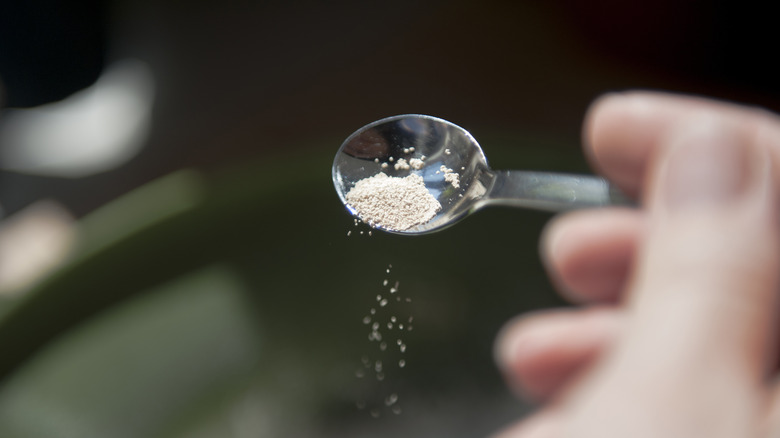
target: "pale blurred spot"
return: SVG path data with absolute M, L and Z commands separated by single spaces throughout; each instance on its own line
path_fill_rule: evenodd
M 76 241 L 75 221 L 73 217 L 62 205 L 50 200 L 43 200 L 31 205 L 0 222 L 0 295 L 7 295 L 19 293 L 60 265 L 70 253 Z
M 94 85 L 76 93 L 61 101 L 28 109 L 7 109 L 0 114 L 0 168 L 30 174 L 76 178 L 104 172 L 123 164 L 139 152 L 148 136 L 154 97 L 154 79 L 148 65 L 136 60 L 122 60 L 108 67 Z

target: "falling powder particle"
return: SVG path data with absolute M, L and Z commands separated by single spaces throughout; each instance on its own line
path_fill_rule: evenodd
M 383 162 L 380 167 L 383 169 L 385 169 L 389 167 L 389 164 L 385 162 Z
M 398 400 L 398 398 L 397 394 L 393 393 L 392 392 L 385 400 L 385 405 L 387 406 L 391 406 L 395 404 Z
M 351 230 L 349 231 L 347 231 L 347 236 L 350 236 L 351 234 Z
M 412 174 L 405 177 L 391 177 L 384 173 L 379 173 L 371 177 L 358 181 L 355 185 L 346 195 L 346 202 L 355 209 L 362 220 L 372 226 L 392 230 L 403 231 L 431 220 L 441 208 L 441 204 L 426 189 L 423 178 L 418 175 Z
M 451 155 L 451 150 L 447 148 L 444 151 L 445 154 L 447 155 Z
M 360 379 L 362 387 L 379 389 L 383 394 L 378 393 L 369 400 L 362 398 L 358 399 L 356 403 L 357 409 L 374 418 L 379 418 L 391 413 L 400 416 L 401 410 L 398 392 L 389 389 L 396 389 L 397 384 L 393 381 L 397 373 L 404 373 L 407 361 L 404 357 L 407 347 L 402 338 L 404 333 L 398 333 L 399 337 L 391 336 L 399 331 L 405 332 L 405 325 L 410 325 L 413 319 L 410 315 L 396 312 L 404 312 L 404 307 L 396 307 L 395 301 L 410 300 L 398 292 L 400 282 L 390 278 L 384 278 L 381 293 L 374 295 L 370 293 L 369 298 L 373 295 L 379 304 L 376 308 L 372 307 L 362 318 L 363 326 L 369 329 L 368 340 L 375 343 L 375 354 L 367 354 L 360 357 L 360 364 L 354 368 L 354 375 L 356 379 Z M 388 264 L 385 269 L 386 275 L 390 277 L 392 265 Z M 385 296 L 388 290 L 397 300 L 389 300 L 391 296 Z

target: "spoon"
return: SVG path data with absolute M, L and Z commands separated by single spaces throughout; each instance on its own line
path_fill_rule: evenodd
M 390 176 L 402 177 L 414 172 L 421 176 L 429 193 L 443 206 L 434 217 L 426 222 L 404 230 L 376 227 L 392 233 L 407 235 L 425 234 L 441 230 L 452 225 L 484 207 L 491 205 L 511 206 L 553 212 L 612 205 L 634 205 L 631 201 L 603 179 L 592 176 L 516 170 L 495 171 L 490 168 L 481 147 L 468 131 L 444 119 L 418 114 L 408 114 L 385 118 L 366 125 L 352 134 L 343 142 L 333 161 L 332 178 L 338 195 L 352 215 L 359 217 L 359 213 L 346 201 L 346 195 L 357 182 L 383 172 Z M 424 157 L 424 165 L 421 169 L 396 170 L 392 164 L 402 158 L 406 160 Z M 459 188 L 444 180 L 441 165 L 459 174 Z M 381 163 L 390 163 L 383 167 Z

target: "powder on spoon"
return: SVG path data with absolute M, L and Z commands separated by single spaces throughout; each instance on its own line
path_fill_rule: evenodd
M 391 177 L 384 173 L 379 173 L 371 177 L 358 181 L 355 185 L 346 195 L 346 201 L 355 209 L 362 220 L 371 226 L 385 228 L 390 230 L 403 231 L 431 220 L 441 208 L 441 204 L 427 191 L 422 176 L 413 174 L 403 177 Z
M 453 188 L 460 188 L 459 174 L 454 172 L 453 170 L 446 167 L 443 164 L 440 168 L 440 172 L 444 173 L 444 181 L 450 183 Z

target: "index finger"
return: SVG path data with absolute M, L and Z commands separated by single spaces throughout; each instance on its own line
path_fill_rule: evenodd
M 629 196 L 636 197 L 641 195 L 648 165 L 667 134 L 678 126 L 687 124 L 692 117 L 700 118 L 710 116 L 730 119 L 750 130 L 770 129 L 777 132 L 768 137 L 780 138 L 780 129 L 771 121 L 777 117 L 763 109 L 690 96 L 681 96 L 658 92 L 625 92 L 605 95 L 592 104 L 586 117 L 583 134 L 586 152 L 592 165 L 602 174 L 615 183 Z M 780 143 L 773 152 L 780 156 Z

